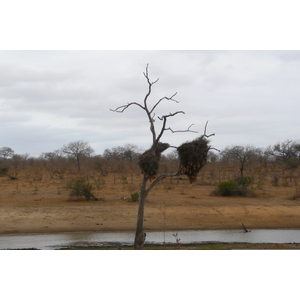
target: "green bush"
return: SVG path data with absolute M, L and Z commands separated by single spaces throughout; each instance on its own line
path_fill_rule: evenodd
M 241 195 L 243 196 L 247 194 L 249 185 L 252 183 L 252 179 L 249 177 L 239 177 L 234 181 L 224 181 L 219 184 L 215 194 L 223 196 L 228 196 Z
M 290 169 L 296 169 L 299 165 L 299 164 L 298 160 L 297 160 L 293 158 L 289 158 L 291 159 L 287 159 L 285 162 L 287 168 Z
M 139 193 L 137 192 L 133 193 L 131 195 L 131 200 L 135 202 L 139 201 Z
M 240 177 L 235 180 L 236 186 L 236 190 L 237 194 L 241 195 L 245 195 L 247 194 L 249 185 L 253 182 L 251 178 L 249 177 Z
M 238 177 L 235 181 L 237 185 L 244 186 L 248 186 L 252 183 L 252 179 L 249 177 Z
M 235 182 L 231 181 L 223 181 L 218 185 L 217 194 L 221 195 L 222 196 L 233 196 L 236 191 L 236 186 Z
M 70 194 L 70 198 L 72 199 L 79 200 L 100 200 L 92 194 L 93 187 L 90 183 L 83 179 L 73 179 L 68 183 L 67 188 L 71 190 Z
M 8 171 L 8 169 L 4 167 L 5 168 L 0 168 L 0 175 L 7 175 Z

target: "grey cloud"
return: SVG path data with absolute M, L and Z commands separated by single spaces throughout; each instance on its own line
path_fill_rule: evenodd
M 2 110 L 1 125 L 9 128 L 8 133 L 1 133 L 1 139 L 6 146 L 16 147 L 16 151 L 34 153 L 51 151 L 70 141 L 83 139 L 89 141 L 98 153 L 109 147 L 130 143 L 137 144 L 145 148 L 151 143 L 151 135 L 146 115 L 140 108 L 132 106 L 122 114 L 114 113 L 109 110 L 133 101 L 142 102 L 148 90 L 147 82 L 143 73 L 148 62 L 150 81 L 161 78 L 153 87 L 149 105 L 155 104 L 158 99 L 178 93 L 175 98 L 179 103 L 163 101 L 157 109 L 155 117 L 181 110 L 185 111 L 186 115 L 178 115 L 168 121 L 168 125 L 177 130 L 185 129 L 194 122 L 193 129 L 202 133 L 206 121 L 209 120 L 209 131 L 217 133 L 213 140 L 219 148 L 229 144 L 252 140 L 264 145 L 286 138 L 287 134 L 297 139 L 299 124 L 298 117 L 299 105 L 298 96 L 300 91 L 299 82 L 300 74 L 299 63 L 296 59 L 289 63 L 287 58 L 297 54 L 267 51 L 30 51 L 0 52 L 0 64 L 5 72 L 0 75 L 5 83 L 0 88 L 0 103 Z M 176 144 L 195 138 L 195 134 L 174 134 L 166 132 L 164 141 Z M 160 130 L 160 123 L 158 119 L 155 124 Z
M 51 83 L 60 82 L 64 80 L 69 80 L 75 77 L 77 71 L 73 70 L 44 70 L 40 69 L 36 66 L 37 67 L 27 67 L 16 65 L 2 64 L 0 67 L 0 86 L 13 86 L 18 84 L 31 83 L 38 83 L 47 82 Z
M 300 62 L 300 51 L 298 50 L 292 50 L 288 51 L 280 51 L 279 56 L 280 59 L 285 62 Z
M 2 111 L 0 114 L 0 124 L 2 124 L 2 126 L 7 124 L 8 125 L 10 126 L 15 123 L 21 123 L 30 121 L 32 119 L 30 115 L 21 113 L 13 113 L 9 112 L 7 113 Z

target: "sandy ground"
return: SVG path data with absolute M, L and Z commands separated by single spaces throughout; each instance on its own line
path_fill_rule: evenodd
M 163 183 L 150 193 L 146 204 L 144 224 L 145 230 L 175 230 L 198 229 L 242 229 L 242 222 L 248 229 L 271 228 L 300 228 L 300 200 L 291 200 L 296 189 L 292 187 L 266 187 L 255 191 L 255 196 L 249 197 L 221 197 L 211 196 L 214 186 L 202 186 L 198 184 L 190 185 L 185 182 L 178 184 Z M 14 181 L 3 179 L 1 183 L 0 208 L 0 234 L 17 233 L 44 233 L 82 231 L 135 231 L 138 204 L 129 200 L 131 186 L 123 184 L 109 186 L 105 186 L 95 192 L 99 196 L 103 197 L 104 201 L 93 202 L 79 201 L 70 201 L 67 192 L 60 181 L 50 182 L 28 182 L 22 179 Z

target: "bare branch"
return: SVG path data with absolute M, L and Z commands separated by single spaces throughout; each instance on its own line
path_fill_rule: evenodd
M 133 102 L 129 103 L 127 105 L 123 105 L 118 107 L 115 109 L 111 109 L 109 110 L 115 112 L 119 113 L 123 113 L 126 109 L 132 105 L 136 105 L 145 110 L 145 108 L 143 106 L 136 102 Z
M 215 150 L 219 152 L 221 152 L 219 149 L 211 147 L 209 147 L 209 150 Z
M 154 85 L 159 79 L 159 78 L 153 82 L 151 84 L 148 74 L 148 63 L 146 67 L 146 72 L 143 73 L 146 79 L 147 79 L 148 85 L 148 92 L 145 97 L 144 100 L 144 107 L 147 111 L 147 113 L 149 112 L 147 106 L 147 100 L 150 94 L 151 94 L 151 89 L 153 84 Z
M 159 134 L 157 139 L 156 140 L 154 144 L 154 146 L 155 148 L 158 143 L 163 134 L 163 133 L 165 130 L 166 123 L 167 119 L 167 117 L 165 117 L 162 119 L 159 117 L 158 117 L 160 120 L 163 120 L 163 123 L 162 128 L 160 134 Z
M 191 124 L 188 128 L 187 130 L 190 131 L 190 128 L 195 124 Z M 195 131 L 194 131 L 192 132 L 199 133 Z
M 186 114 L 182 111 L 178 111 L 174 113 L 169 113 L 169 115 L 165 115 L 161 117 L 157 117 L 159 118 L 159 120 L 163 121 L 163 123 L 161 131 L 156 140 L 155 139 L 154 148 L 157 145 L 164 132 L 166 129 L 166 122 L 168 117 L 172 117 L 180 113 Z
M 153 122 L 155 122 L 155 114 L 154 112 L 152 117 L 151 117 Z
M 204 136 L 206 136 L 207 124 L 208 126 L 208 120 L 205 125 L 204 132 Z
M 163 174 L 156 178 L 150 185 L 147 190 L 147 193 L 149 193 L 152 188 L 160 181 L 163 179 L 168 178 L 166 177 L 171 177 L 183 175 L 181 165 L 180 165 L 177 172 L 172 174 Z
M 177 103 L 178 103 L 180 102 L 172 98 L 175 97 L 177 94 L 177 92 L 170 97 L 164 97 L 159 100 L 158 101 L 153 107 L 150 112 L 151 113 L 153 112 L 155 108 L 159 105 L 160 102 L 164 100 L 173 101 Z
M 175 116 L 176 115 L 180 113 L 184 114 L 186 113 L 182 111 L 178 111 L 174 113 L 169 113 L 169 115 L 163 115 L 162 117 L 158 117 L 161 121 L 166 118 Z
M 147 64 L 146 68 L 146 72 L 143 72 L 144 75 L 147 80 L 148 84 L 151 85 L 156 84 L 154 83 L 158 82 L 159 78 L 153 82 L 151 84 L 148 74 L 148 65 L 150 64 Z
M 186 130 L 174 130 L 171 128 L 170 127 L 165 129 L 165 130 L 169 130 L 173 133 L 183 132 L 187 132 L 198 133 L 197 131 L 190 130 L 190 128 L 195 124 L 191 124 Z
M 153 110 L 149 111 L 147 104 L 148 97 L 150 96 L 151 92 L 152 85 L 156 83 L 159 79 L 151 83 L 148 74 L 148 63 L 146 67 L 146 72 L 143 73 L 148 83 L 148 92 L 145 96 L 144 101 L 144 105 L 143 109 L 146 111 L 147 116 L 150 123 L 150 130 L 152 134 L 153 142 L 153 146 L 155 143 L 156 139 L 156 135 L 154 123 L 154 117 L 151 116 L 152 111 Z
M 207 127 L 208 123 L 208 120 L 205 125 L 204 132 L 205 133 L 201 136 L 204 137 L 208 138 L 215 135 L 214 133 L 209 135 L 206 134 Z

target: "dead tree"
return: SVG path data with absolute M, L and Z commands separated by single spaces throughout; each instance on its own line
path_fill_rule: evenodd
M 137 106 L 145 112 L 150 125 L 150 131 L 152 135 L 152 146 L 139 157 L 139 165 L 143 173 L 143 177 L 140 189 L 140 199 L 138 211 L 136 231 L 134 245 L 134 249 L 139 250 L 143 249 L 144 241 L 143 221 L 144 219 L 144 208 L 146 199 L 149 193 L 157 183 L 167 177 L 187 174 L 187 169 L 180 164 L 178 171 L 174 174 L 163 174 L 156 177 L 158 173 L 160 157 L 162 152 L 169 148 L 169 144 L 160 142 L 164 132 L 169 130 L 173 133 L 180 132 L 189 132 L 198 133 L 189 129 L 194 125 L 190 125 L 186 130 L 173 131 L 169 126 L 167 129 L 167 120 L 172 117 L 174 117 L 179 114 L 186 114 L 182 111 L 179 111 L 158 117 L 162 124 L 159 133 L 157 134 L 154 124 L 155 120 L 155 110 L 162 101 L 171 101 L 177 103 L 179 102 L 173 98 L 178 94 L 176 93 L 169 97 L 160 98 L 151 108 L 148 100 L 152 90 L 152 86 L 160 79 L 151 82 L 148 73 L 148 64 L 146 70 L 143 74 L 147 81 L 148 85 L 148 91 L 142 104 L 135 102 L 131 102 L 125 105 L 120 106 L 115 109 L 111 109 L 112 112 L 122 113 L 131 106 Z M 206 125 L 205 128 L 205 132 L 199 139 L 203 142 L 208 141 L 204 138 L 214 135 L 206 135 Z M 197 168 L 198 172 L 205 162 L 204 160 L 203 160 L 200 168 L 200 164 Z M 204 147 L 207 152 L 211 147 Z

